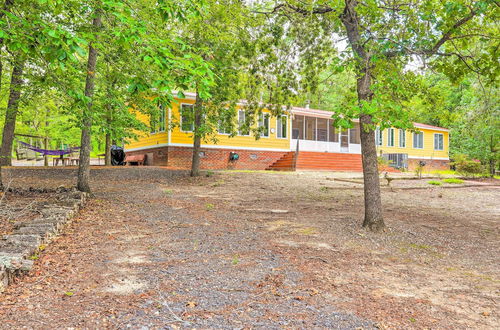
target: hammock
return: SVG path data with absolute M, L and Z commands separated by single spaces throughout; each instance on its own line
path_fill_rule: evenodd
M 72 153 L 79 150 L 81 148 L 79 147 L 70 147 L 69 149 L 63 150 L 54 150 L 42 149 L 21 141 L 17 141 L 23 145 L 27 148 L 34 151 L 43 154 L 41 155 L 61 156 Z

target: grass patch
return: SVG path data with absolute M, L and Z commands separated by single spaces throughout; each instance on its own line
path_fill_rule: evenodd
M 452 170 L 436 170 L 431 172 L 432 174 L 441 175 L 456 175 L 456 172 Z
M 215 207 L 215 205 L 210 203 L 207 203 L 205 206 L 207 211 L 210 211 L 214 209 Z
M 304 227 L 306 228 L 302 228 L 295 230 L 295 233 L 301 235 L 313 235 L 317 234 L 317 232 L 315 228 L 309 227 Z
M 435 180 L 431 180 L 427 182 L 428 184 L 437 186 L 441 186 L 442 184 L 442 182 Z
M 460 184 L 464 183 L 464 180 L 459 179 L 455 178 L 449 178 L 441 180 L 446 183 L 455 184 Z
M 173 190 L 171 189 L 164 189 L 163 191 L 166 195 L 171 196 L 173 194 Z
M 431 249 L 431 246 L 423 244 L 420 244 L 410 243 L 408 246 L 414 249 L 426 250 Z

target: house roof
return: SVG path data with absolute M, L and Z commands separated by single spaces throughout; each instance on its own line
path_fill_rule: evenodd
M 332 114 L 332 112 L 323 110 L 306 108 L 300 107 L 292 107 L 292 113 L 298 115 L 306 115 L 304 116 L 311 115 L 316 117 L 325 118 L 331 118 Z M 415 122 L 413 123 L 416 128 L 426 129 L 449 132 L 449 129 L 425 124 L 424 124 Z M 360 121 L 358 119 L 354 119 L 355 123 L 356 122 Z
M 331 118 L 333 112 L 323 110 L 315 109 L 300 107 L 292 107 L 291 111 L 293 114 L 302 115 L 311 115 L 315 117 L 324 118 Z M 449 129 L 425 124 L 414 122 L 414 126 L 417 128 L 426 129 L 449 132 Z M 189 92 L 184 92 L 186 98 L 191 99 L 195 99 L 197 93 Z M 354 119 L 355 123 L 359 121 L 358 119 Z M 246 102 L 242 101 L 240 104 L 244 104 Z

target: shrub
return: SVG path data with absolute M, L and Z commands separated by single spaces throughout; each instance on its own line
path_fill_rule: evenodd
M 457 173 L 461 175 L 466 177 L 475 176 L 481 175 L 483 171 L 483 167 L 478 160 L 474 160 L 468 159 L 467 155 L 460 155 L 462 154 L 454 156 L 455 160 L 452 164 L 455 168 Z
M 422 178 L 422 175 L 424 167 L 426 164 L 425 162 L 421 161 L 420 160 L 417 166 L 414 171 L 416 176 L 419 178 Z
M 441 180 L 446 183 L 455 184 L 460 184 L 464 183 L 464 181 L 460 179 L 454 178 L 449 178 Z
M 433 185 L 439 186 L 442 185 L 442 182 L 434 180 L 430 180 L 432 181 L 428 181 L 427 183 Z
M 378 164 L 378 169 L 379 173 L 380 173 L 390 166 L 391 162 L 391 161 L 381 156 L 377 158 Z

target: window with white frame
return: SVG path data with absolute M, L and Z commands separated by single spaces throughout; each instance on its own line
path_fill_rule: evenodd
M 238 123 L 239 127 L 238 131 L 239 135 L 249 135 L 250 131 L 249 128 L 246 123 L 246 112 L 243 110 L 239 110 L 238 113 Z
M 288 122 L 287 118 L 289 118 L 285 115 L 282 115 L 277 118 L 277 137 L 280 138 L 287 138 L 287 134 Z
M 394 130 L 393 128 L 389 128 L 388 131 L 388 137 L 387 146 L 392 147 L 394 146 L 395 141 Z
M 181 107 L 181 130 L 185 132 L 190 132 L 194 131 L 194 105 L 190 104 L 182 104 Z
M 270 115 L 267 113 L 261 113 L 259 116 L 259 122 L 258 124 L 261 138 L 262 137 L 269 137 L 269 121 Z
M 223 120 L 219 120 L 218 125 L 218 133 L 221 134 L 231 134 L 231 131 L 229 123 L 226 122 L 228 121 Z
M 444 138 L 442 133 L 435 133 L 434 136 L 434 150 L 444 150 Z
M 376 145 L 378 146 L 382 146 L 383 144 L 383 133 L 382 131 L 378 126 L 375 131 L 375 137 Z
M 423 143 L 424 137 L 423 132 L 417 132 L 413 133 L 413 148 L 419 149 L 423 149 Z
M 399 129 L 399 147 L 404 148 L 406 147 L 406 131 L 403 129 Z
M 164 105 L 160 104 L 159 107 L 159 113 L 155 116 L 151 116 L 150 126 L 151 132 L 152 133 L 165 132 L 166 128 L 166 109 Z

